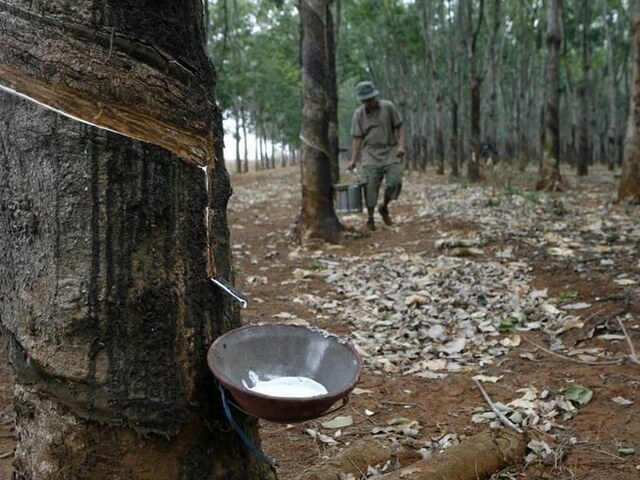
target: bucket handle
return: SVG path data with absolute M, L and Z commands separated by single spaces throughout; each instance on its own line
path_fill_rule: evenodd
M 342 403 L 336 407 L 322 414 L 321 416 L 326 416 L 336 412 L 343 409 L 345 407 L 346 407 L 349 401 L 349 397 L 348 395 L 342 398 Z

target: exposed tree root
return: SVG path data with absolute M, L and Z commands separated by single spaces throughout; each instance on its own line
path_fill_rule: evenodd
M 395 472 L 376 476 L 370 480 L 476 480 L 483 479 L 517 461 L 525 455 L 527 440 L 525 435 L 505 430 L 492 431 L 488 430 L 472 436 L 460 443 L 426 460 L 419 460 L 421 456 L 406 450 L 389 448 L 375 441 L 361 441 L 344 450 L 335 457 L 321 464 L 308 469 L 298 476 L 295 480 L 339 480 L 350 475 L 360 479 L 367 471 L 367 467 L 391 460 Z
M 376 441 L 368 440 L 363 440 L 355 443 L 332 458 L 318 465 L 312 467 L 306 470 L 295 479 L 298 480 L 339 480 L 343 476 L 351 474 L 357 478 L 361 478 L 368 466 L 372 466 L 388 460 L 394 457 L 392 449 Z M 401 449 L 397 454 L 396 458 L 400 466 L 411 464 L 421 458 L 419 454 Z
M 524 456 L 527 443 L 525 435 L 516 433 L 509 430 L 500 430 L 496 431 L 484 431 L 468 438 L 459 444 L 449 448 L 442 453 L 386 475 L 374 477 L 379 480 L 478 480 L 487 478 L 494 473 L 516 462 Z

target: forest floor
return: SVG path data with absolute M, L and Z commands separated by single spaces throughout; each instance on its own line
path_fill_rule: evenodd
M 330 416 L 301 424 L 285 425 L 260 421 L 263 451 L 277 460 L 279 480 L 290 480 L 362 439 L 399 444 L 424 456 L 440 451 L 483 429 L 502 428 L 477 385 L 482 385 L 491 400 L 531 437 L 527 454 L 520 463 L 495 474 L 493 479 L 640 479 L 640 367 L 635 356 L 640 347 L 640 207 L 614 203 L 617 180 L 612 172 L 594 167 L 586 179 L 563 173 L 571 188 L 566 193 L 538 193 L 528 190 L 535 181 L 535 172 L 520 174 L 500 165 L 500 174 L 485 171 L 488 181 L 476 185 L 427 172 L 408 172 L 400 200 L 390 206 L 395 225 L 387 228 L 377 215 L 378 230 L 365 231 L 365 214 L 339 214 L 340 221 L 349 228 L 339 246 L 318 242 L 296 243 L 292 233 L 300 207 L 299 169 L 289 168 L 231 176 L 234 192 L 229 205 L 229 221 L 237 287 L 248 297 L 248 307 L 242 311 L 243 323 L 290 322 L 317 326 L 350 341 L 363 356 L 365 370 L 346 407 Z M 10 376 L 3 361 L 0 365 L 0 478 L 10 478 L 13 447 Z M 377 465 L 348 478 L 363 479 L 389 470 L 389 463 Z M 342 427 L 324 423 L 339 416 Z
M 488 181 L 477 185 L 429 173 L 407 172 L 402 197 L 390 207 L 396 224 L 387 228 L 376 213 L 377 231 L 365 231 L 365 214 L 338 214 L 342 223 L 351 228 L 338 246 L 318 242 L 298 245 L 291 234 L 301 205 L 298 169 L 277 170 L 232 176 L 234 194 L 228 207 L 237 287 L 249 297 L 243 323 L 290 322 L 318 326 L 353 342 L 366 361 L 363 375 L 345 410 L 304 424 L 283 425 L 260 421 L 264 452 L 277 460 L 279 480 L 293 479 L 309 467 L 331 458 L 357 440 L 375 439 L 390 444 L 395 441 L 426 456 L 498 423 L 473 378 L 479 379 L 490 399 L 531 436 L 527 456 L 517 465 L 495 474 L 493 479 L 640 479 L 640 370 L 635 352 L 640 351 L 640 208 L 615 202 L 617 180 L 614 173 L 595 167 L 586 179 L 563 173 L 570 188 L 566 193 L 538 193 L 528 190 L 535 182 L 535 172 L 519 173 L 503 167 L 500 173 L 484 172 Z M 388 465 L 374 465 L 351 478 L 361 478 L 388 469 Z M 323 423 L 336 417 L 348 427 L 335 428 Z

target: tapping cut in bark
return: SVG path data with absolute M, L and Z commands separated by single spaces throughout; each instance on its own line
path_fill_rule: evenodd
M 21 6 L 22 2 L 15 0 L 0 4 L 0 22 L 3 26 L 3 47 L 0 51 L 0 88 L 20 95 L 78 120 L 165 148 L 188 162 L 204 166 L 213 158 L 215 137 L 213 122 L 215 106 L 210 87 L 213 81 L 213 73 L 204 54 L 188 46 L 189 29 L 173 30 L 169 20 L 156 31 L 168 31 L 166 35 L 175 45 L 161 43 L 155 38 L 143 36 L 146 32 L 134 29 L 134 21 L 128 26 L 119 18 L 117 27 L 115 17 L 122 15 L 113 4 L 109 6 L 102 24 L 98 24 L 88 2 L 76 5 L 73 12 L 65 11 L 68 7 L 49 4 L 26 8 Z

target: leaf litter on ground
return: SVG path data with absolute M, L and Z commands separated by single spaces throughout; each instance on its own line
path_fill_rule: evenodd
M 459 183 L 424 185 L 412 181 L 409 173 L 402 199 L 415 207 L 413 213 L 400 216 L 394 229 L 401 228 L 402 223 L 436 217 L 452 218 L 474 224 L 476 231 L 442 236 L 433 246 L 438 254 L 409 252 L 401 246 L 380 249 L 366 256 L 349 255 L 327 245 L 320 248 L 295 247 L 289 258 L 314 260 L 315 269 L 294 271 L 293 282 L 319 277 L 330 287 L 329 293 L 321 297 L 308 292 L 294 296 L 293 301 L 326 318 L 340 318 L 351 327 L 350 339 L 363 358 L 368 369 L 379 374 L 412 375 L 427 378 L 438 378 L 464 371 L 477 372 L 497 361 L 520 344 L 519 333 L 538 329 L 554 339 L 549 350 L 596 359 L 609 358 L 605 349 L 593 349 L 587 353 L 576 353 L 562 344 L 562 333 L 586 326 L 581 312 L 593 305 L 574 291 L 561 292 L 556 298 L 549 298 L 546 291 L 532 288 L 531 267 L 512 245 L 518 242 L 554 260 L 571 262 L 577 272 L 592 268 L 605 274 L 626 260 L 629 251 L 640 245 L 640 223 L 635 216 L 614 208 L 609 200 L 610 192 L 576 192 L 558 199 L 554 194 L 505 193 L 488 203 L 487 188 L 480 186 L 462 187 Z M 591 398 L 592 392 L 587 388 L 552 392 L 529 387 L 517 391 L 523 395 L 505 404 L 496 404 L 513 423 L 548 433 L 576 414 Z M 299 186 L 281 183 L 277 202 L 289 202 L 296 197 Z M 495 414 L 482 405 L 472 416 L 472 422 L 488 422 L 496 428 Z M 636 289 L 637 279 L 619 274 L 610 281 L 621 288 Z M 530 449 L 532 455 L 547 456 L 551 447 L 538 440 Z M 253 190 L 244 194 L 238 203 L 259 201 L 261 193 Z M 377 427 L 376 433 L 400 434 L 388 425 Z M 616 332 L 606 332 L 601 338 L 620 339 Z M 612 399 L 617 406 L 628 405 L 625 398 Z M 461 249 L 474 249 L 471 256 L 460 254 Z M 523 352 L 520 357 L 534 359 L 530 352 Z M 496 245 L 492 259 L 487 246 Z M 247 255 L 241 247 L 234 254 Z

